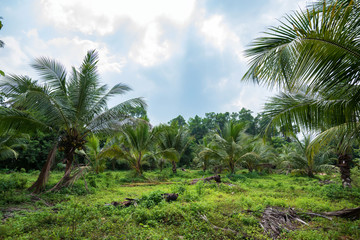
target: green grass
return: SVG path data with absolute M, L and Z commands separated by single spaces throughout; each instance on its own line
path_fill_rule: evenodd
M 336 184 L 320 186 L 317 179 L 273 174 L 269 175 L 260 175 L 256 173 L 241 173 L 231 176 L 222 176 L 223 181 L 231 184 L 205 184 L 201 182 L 194 185 L 187 184 L 193 179 L 212 175 L 201 171 L 189 170 L 172 174 L 169 168 L 161 172 L 146 172 L 143 178 L 135 178 L 132 172 L 107 172 L 97 175 L 90 174 L 86 177 L 90 193 L 84 188 L 84 181 L 80 179 L 72 187 L 56 193 L 47 193 L 34 198 L 25 189 L 36 179 L 38 172 L 0 174 L 0 216 L 3 220 L 0 229 L 0 239 L 243 239 L 243 235 L 250 239 L 268 239 L 259 224 L 262 210 L 268 206 L 292 207 L 301 212 L 324 212 L 360 206 L 360 190 L 357 186 L 350 190 L 344 190 L 339 185 L 338 176 L 320 176 L 334 180 Z M 310 218 L 306 215 L 301 215 L 302 219 L 309 223 L 307 227 L 299 226 L 298 230 L 291 232 L 284 232 L 280 239 L 360 239 L 360 221 L 353 221 L 336 218 L 332 221 L 322 218 Z M 126 197 L 139 199 L 139 205 L 126 208 L 104 205 L 116 201 L 124 201 Z M 169 203 L 158 197 L 164 192 L 179 193 L 178 201 Z M 218 227 L 234 229 L 238 234 L 213 228 L 210 224 L 202 219 L 199 215 L 206 215 L 210 222 Z M 48 187 L 55 184 L 63 173 L 53 172 Z M 354 172 L 354 184 L 358 181 L 358 172 Z

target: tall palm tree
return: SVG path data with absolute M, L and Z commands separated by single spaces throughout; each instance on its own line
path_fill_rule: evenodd
M 172 169 L 173 173 L 176 173 L 176 163 L 179 162 L 181 157 L 188 146 L 191 140 L 189 131 L 183 127 L 171 126 L 159 126 L 158 129 L 159 133 L 158 138 L 158 146 L 159 150 L 158 154 L 172 163 Z
M 286 99 L 286 103 L 277 108 L 273 106 L 279 114 L 272 114 L 273 122 L 284 124 L 290 127 L 294 122 L 314 131 L 328 131 L 322 137 L 336 136 L 329 131 L 341 133 L 345 136 L 349 136 L 349 131 L 358 137 L 359 129 L 358 123 L 360 92 L 359 84 L 360 78 L 360 1 L 344 0 L 337 1 L 317 1 L 305 11 L 298 11 L 286 16 L 280 26 L 271 28 L 265 37 L 256 39 L 247 51 L 247 55 L 251 57 L 250 68 L 244 77 L 269 86 L 278 86 L 289 93 L 282 95 L 275 101 L 275 105 L 279 105 L 280 100 Z M 302 94 L 297 96 L 298 91 L 306 87 L 306 97 Z M 346 158 L 345 165 L 349 164 L 349 158 Z M 325 142 L 317 138 L 321 142 Z
M 40 192 L 45 186 L 56 152 L 58 148 L 64 152 L 64 162 L 66 166 L 64 176 L 56 186 L 62 187 L 69 180 L 74 161 L 74 156 L 77 149 L 82 149 L 86 141 L 86 137 L 91 133 L 111 134 L 130 119 L 124 109 L 130 106 L 144 106 L 145 104 L 141 98 L 130 99 L 111 108 L 106 107 L 110 97 L 121 95 L 132 89 L 124 84 L 117 84 L 108 91 L 106 85 L 100 85 L 100 77 L 97 70 L 98 56 L 97 51 L 93 50 L 87 53 L 79 69 L 73 67 L 69 75 L 65 67 L 57 61 L 43 57 L 36 59 L 32 66 L 40 75 L 43 82 L 39 83 L 23 76 L 10 75 L 0 82 L 0 88 L 5 94 L 8 99 L 8 107 L 0 107 L 0 130 L 12 128 L 18 131 L 24 131 L 40 128 L 44 130 L 57 132 L 58 138 L 54 140 L 54 144 L 49 153 L 48 158 L 37 180 L 30 188 L 36 192 Z

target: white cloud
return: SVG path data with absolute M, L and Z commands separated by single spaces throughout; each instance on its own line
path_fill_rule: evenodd
M 132 49 L 129 54 L 129 57 L 133 59 L 136 62 L 142 65 L 147 67 L 152 66 L 166 60 L 170 57 L 171 50 L 169 41 L 165 40 L 161 41 L 162 34 L 161 30 L 157 24 L 153 23 L 147 29 L 144 36 L 143 40 L 139 43 L 133 45 Z
M 0 68 L 2 70 L 7 74 L 13 74 L 15 73 L 21 75 L 19 74 L 26 75 L 29 68 L 28 64 L 30 63 L 30 59 L 28 55 L 27 54 L 23 52 L 22 45 L 18 40 L 13 37 L 5 36 L 6 37 L 2 37 L 2 39 L 5 43 L 6 44 L 4 49 L 1 49 L 0 60 L 1 63 Z
M 200 31 L 203 35 L 208 43 L 209 43 L 220 51 L 228 50 L 235 54 L 239 61 L 244 62 L 245 58 L 243 54 L 243 47 L 239 37 L 236 33 L 232 31 L 230 27 L 224 22 L 223 16 L 219 15 L 214 15 L 207 19 L 204 19 L 199 25 Z
M 195 6 L 195 0 L 138 0 L 87 0 L 66 0 L 56 1 L 40 0 L 40 2 L 45 19 L 59 27 L 67 29 L 80 31 L 86 34 L 98 34 L 102 35 L 114 32 L 116 25 L 127 19 L 129 19 L 138 25 L 145 26 L 160 18 L 164 17 L 177 24 L 183 24 L 188 21 Z
M 270 90 L 263 87 L 257 86 L 252 86 L 246 85 L 246 87 L 245 88 L 243 84 L 238 93 L 235 98 L 234 98 L 222 107 L 223 112 L 224 111 L 235 112 L 240 110 L 244 107 L 245 108 L 250 109 L 255 113 L 261 112 L 263 109 L 264 104 L 268 98 L 274 94 L 274 92 L 270 91 Z
M 69 71 L 72 66 L 78 67 L 81 63 L 82 59 L 88 50 L 95 49 L 98 51 L 100 60 L 98 65 L 100 73 L 109 72 L 121 72 L 126 62 L 125 58 L 111 54 L 106 44 L 78 38 L 79 37 L 67 38 L 53 38 L 49 40 L 44 40 L 41 38 L 36 30 L 32 29 L 24 34 L 23 38 L 17 39 L 10 37 L 4 37 L 3 39 L 6 43 L 6 48 L 4 48 L 4 53 L 0 56 L 0 61 L 4 63 L 2 67 L 6 72 L 18 74 L 29 74 L 29 63 L 35 58 L 42 56 L 49 57 L 57 60 L 66 66 Z

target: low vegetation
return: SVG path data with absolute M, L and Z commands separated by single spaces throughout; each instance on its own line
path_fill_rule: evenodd
M 1 174 L 0 199 L 2 224 L 0 228 L 0 238 L 5 239 L 196 239 L 200 238 L 213 239 L 245 239 L 271 239 L 259 224 L 264 210 L 268 206 L 284 209 L 294 208 L 298 214 L 308 225 L 299 224 L 294 231 L 282 231 L 280 239 L 360 239 L 360 220 L 355 221 L 338 218 L 329 219 L 307 215 L 308 212 L 319 213 L 360 206 L 360 188 L 343 189 L 337 176 L 325 175 L 314 178 L 292 175 L 267 174 L 254 172 L 250 173 L 244 170 L 232 175 L 222 175 L 222 183 L 205 183 L 200 181 L 193 185 L 189 184 L 192 179 L 213 175 L 209 172 L 187 170 L 173 174 L 171 168 L 161 171 L 145 172 L 143 178 L 133 178 L 133 171 L 109 171 L 99 174 L 88 174 L 86 178 L 87 188 L 82 179 L 70 187 L 56 192 L 33 195 L 25 190 L 37 177 L 37 172 L 27 173 L 14 172 Z M 110 205 L 114 201 L 124 201 L 126 197 L 138 200 L 137 206 L 124 207 Z M 179 193 L 177 201 L 167 202 L 161 197 L 162 193 Z M 61 178 L 62 172 L 52 174 L 49 185 L 53 185 Z M 360 170 L 353 170 L 354 182 L 360 184 Z M 330 184 L 321 184 L 325 180 L 330 180 Z M 206 216 L 207 222 L 201 217 Z

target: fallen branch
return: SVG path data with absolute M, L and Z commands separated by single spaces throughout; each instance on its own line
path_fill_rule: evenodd
M 328 212 L 321 213 L 324 215 L 327 216 L 333 216 L 350 219 L 352 220 L 356 220 L 360 219 L 360 207 L 356 208 L 350 209 L 344 209 L 336 211 Z

